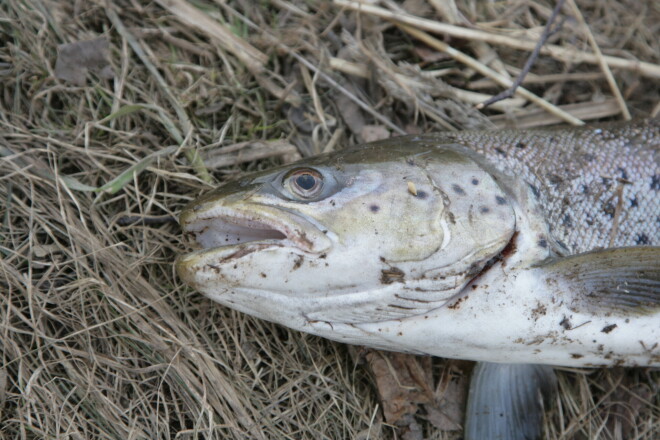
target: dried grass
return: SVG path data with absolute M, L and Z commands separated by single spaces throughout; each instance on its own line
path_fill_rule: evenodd
M 231 176 L 360 141 L 371 125 L 386 126 L 390 132 L 421 132 L 501 125 L 540 125 L 551 118 L 519 100 L 477 113 L 473 92 L 496 94 L 500 89 L 474 69 L 422 45 L 390 21 L 338 7 L 349 2 L 249 0 L 187 2 L 183 0 L 61 2 L 54 0 L 4 0 L 0 5 L 0 405 L 0 438 L 124 439 L 251 438 L 295 439 L 390 438 L 398 434 L 383 423 L 372 382 L 364 366 L 353 360 L 345 346 L 287 330 L 220 307 L 182 285 L 172 271 L 172 260 L 186 247 L 174 222 L 123 225 L 121 216 L 173 217 L 188 200 Z M 549 439 L 651 439 L 660 437 L 659 373 L 642 369 L 567 372 L 560 376 L 560 393 L 548 414 L 546 430 Z M 577 3 L 602 54 L 619 61 L 610 64 L 616 84 L 633 116 L 657 113 L 660 91 L 657 72 L 660 67 L 660 7 L 656 1 L 583 0 Z M 526 87 L 550 105 L 586 119 L 616 115 L 620 109 L 597 63 L 574 63 L 544 54 L 536 64 Z M 488 2 L 470 0 L 459 3 L 460 16 L 446 18 L 458 28 L 512 37 L 533 45 L 554 4 L 539 0 Z M 82 88 L 55 79 L 56 45 L 101 37 L 109 39 L 114 81 L 91 76 Z M 435 37 L 451 48 L 511 78 L 523 64 L 528 51 L 493 40 L 443 34 Z M 587 34 L 570 18 L 550 43 L 564 54 L 593 53 Z M 433 2 L 405 1 L 407 14 L 436 21 Z M 424 427 L 427 438 L 454 438 L 458 435 Z M 401 6 L 385 0 L 374 5 L 400 14 Z M 442 372 L 443 360 L 434 360 L 435 369 Z M 430 31 L 407 23 L 415 32 Z

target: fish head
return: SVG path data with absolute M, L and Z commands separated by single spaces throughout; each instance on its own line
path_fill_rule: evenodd
M 201 249 L 180 257 L 176 264 L 178 275 L 189 284 L 220 303 L 255 316 L 303 330 L 309 322 L 349 323 L 375 322 L 415 315 L 443 305 L 456 296 L 509 241 L 515 229 L 515 214 L 503 191 L 488 171 L 460 151 L 395 139 L 319 156 L 275 169 L 251 175 L 221 186 L 188 205 L 180 216 L 181 228 L 194 235 Z

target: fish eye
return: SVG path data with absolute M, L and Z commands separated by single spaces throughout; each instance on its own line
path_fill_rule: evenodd
M 283 182 L 286 188 L 295 195 L 301 198 L 308 199 L 313 198 L 319 195 L 323 187 L 323 176 L 316 170 L 310 168 L 294 169 L 286 175 Z

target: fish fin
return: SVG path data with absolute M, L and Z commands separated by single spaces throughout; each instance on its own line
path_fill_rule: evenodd
M 543 421 L 543 397 L 549 396 L 556 389 L 556 378 L 553 370 L 550 366 L 530 364 L 505 364 L 478 362 L 473 372 L 469 391 L 466 415 L 465 440 L 534 440 L 540 438 Z
M 540 267 L 544 271 L 547 282 L 558 281 L 574 296 L 572 307 L 578 310 L 586 308 L 590 311 L 597 310 L 607 313 L 617 312 L 627 315 L 639 315 L 657 312 L 660 308 L 660 247 L 643 246 L 644 247 L 614 248 L 585 253 L 555 260 Z

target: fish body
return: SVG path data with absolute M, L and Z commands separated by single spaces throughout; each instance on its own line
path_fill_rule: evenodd
M 181 277 L 209 297 L 227 306 L 302 331 L 341 341 L 390 350 L 492 362 L 587 366 L 633 365 L 660 366 L 660 133 L 658 119 L 626 124 L 559 130 L 468 132 L 395 138 L 305 160 L 226 184 L 189 205 L 181 215 L 182 228 L 194 234 L 203 249 L 179 258 L 176 266 Z

